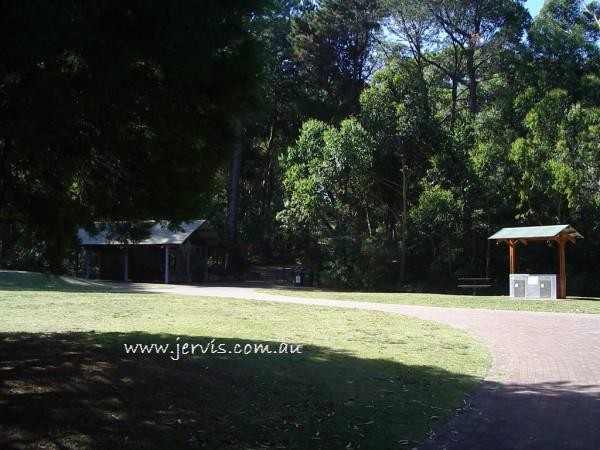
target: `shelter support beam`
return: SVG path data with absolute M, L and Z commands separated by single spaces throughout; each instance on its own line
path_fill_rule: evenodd
M 87 248 L 85 248 L 85 277 L 86 279 L 90 279 L 91 271 L 91 259 L 90 250 Z
M 516 242 L 512 241 L 508 241 L 509 247 L 509 260 L 510 274 L 514 274 L 517 273 L 517 261 Z
M 208 247 L 206 246 L 204 246 L 204 253 L 203 251 L 204 259 L 204 269 L 203 280 L 204 282 L 208 281 L 208 262 L 209 254 Z
M 185 249 L 186 261 L 186 278 L 188 283 L 192 283 L 191 276 L 191 254 L 192 248 L 190 243 L 188 242 L 186 245 Z
M 165 245 L 164 254 L 164 282 L 165 284 L 169 284 L 169 245 Z
M 557 239 L 558 245 L 559 273 L 557 298 L 562 299 L 566 299 L 566 262 L 565 247 L 566 241 L 562 236 Z
M 551 225 L 549 226 L 517 227 L 511 228 L 504 228 L 488 238 L 500 242 L 507 243 L 509 247 L 509 255 L 510 273 L 513 274 L 517 272 L 516 246 L 520 243 L 526 246 L 528 242 L 544 242 L 550 244 L 555 242 L 558 248 L 558 267 L 556 297 L 559 299 L 565 299 L 567 295 L 566 257 L 566 246 L 569 242 L 574 244 L 577 239 L 583 239 L 582 235 L 569 225 Z
M 123 281 L 127 282 L 129 278 L 129 250 L 127 246 L 124 249 L 124 276 Z

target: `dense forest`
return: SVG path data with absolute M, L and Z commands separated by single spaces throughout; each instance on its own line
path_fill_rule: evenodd
M 505 279 L 508 268 L 506 251 L 486 239 L 503 226 L 571 224 L 585 237 L 567 253 L 570 294 L 600 294 L 600 4 L 573 0 L 548 0 L 533 19 L 519 0 L 236 0 L 224 2 L 213 0 L 200 2 L 47 2 L 0 3 L 0 29 L 4 50 L 0 63 L 0 237 L 2 267 L 60 272 L 71 271 L 77 246 L 75 230 L 99 220 L 122 220 L 208 218 L 221 229 L 227 243 L 229 272 L 239 274 L 251 265 L 301 264 L 319 271 L 321 284 L 341 288 L 384 290 L 426 290 L 454 288 L 456 277 L 481 276 Z M 520 261 L 523 270 L 554 272 L 555 251 L 545 245 L 531 246 Z

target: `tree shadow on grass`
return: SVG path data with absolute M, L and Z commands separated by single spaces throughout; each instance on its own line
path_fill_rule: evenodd
M 271 448 L 410 448 L 423 439 L 428 431 L 455 414 L 464 397 L 478 385 L 479 380 L 433 367 L 403 365 L 392 361 L 363 358 L 324 347 L 304 347 L 301 354 L 198 354 L 173 360 L 171 354 L 153 355 L 125 354 L 124 344 L 169 343 L 172 350 L 176 343 L 210 344 L 212 337 L 167 335 L 139 333 L 89 333 L 36 334 L 20 333 L 0 334 L 0 448 L 35 448 L 54 449 L 77 448 L 206 448 L 210 449 Z M 258 342 L 217 338 L 213 344 L 229 350 Z M 270 349 L 279 350 L 279 342 L 268 342 Z
M 40 273 L 23 271 L 16 271 L 0 270 L 0 290 L 13 291 L 37 291 L 80 292 L 117 292 L 121 291 L 126 283 L 115 283 L 113 284 L 96 281 L 70 277 L 63 277 Z
M 0 270 L 0 291 L 16 291 L 20 292 L 31 291 L 78 293 L 103 293 L 126 294 L 151 294 L 162 295 L 167 294 L 178 295 L 177 291 L 169 292 L 179 284 L 164 284 L 155 282 L 102 280 L 95 280 L 65 276 L 57 276 L 33 272 Z M 215 287 L 238 287 L 265 288 L 273 286 L 267 283 L 256 283 L 243 281 L 235 282 L 231 281 L 223 282 L 208 282 L 200 284 L 185 284 L 188 286 L 208 288 Z M 164 288 L 164 292 L 159 292 L 153 287 Z
M 573 296 L 569 296 L 565 299 L 561 301 L 567 302 L 570 300 L 586 301 L 595 302 L 600 302 L 600 297 L 585 297 Z

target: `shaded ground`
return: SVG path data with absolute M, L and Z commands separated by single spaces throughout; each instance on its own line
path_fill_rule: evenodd
M 495 449 L 499 450 L 520 449 L 553 449 L 594 450 L 600 448 L 600 432 L 599 425 L 600 395 L 597 384 L 589 385 L 574 385 L 568 382 L 514 383 L 500 383 L 487 381 L 479 391 L 471 400 L 471 407 L 468 413 L 438 430 L 429 441 L 418 447 L 422 450 L 430 450 Z
M 442 323 L 465 330 L 481 338 L 489 346 L 493 359 L 492 368 L 482 389 L 473 397 L 470 412 L 438 429 L 422 447 L 428 449 L 476 450 L 481 449 L 542 449 L 546 450 L 583 449 L 598 450 L 600 446 L 600 315 L 580 314 L 429 307 L 271 295 L 248 288 L 207 287 L 203 288 L 148 285 L 146 289 L 158 292 L 177 292 L 183 295 L 204 295 L 246 298 L 262 301 L 302 304 L 380 311 L 413 316 Z
M 430 322 L 378 312 L 253 302 L 243 300 L 156 294 L 146 286 L 135 287 L 139 293 L 119 293 L 121 286 L 104 286 L 110 292 L 0 290 L 0 448 L 66 449 L 71 448 L 232 448 L 413 448 L 433 428 L 462 412 L 463 400 L 480 382 L 490 364 L 484 345 L 461 331 Z M 228 346 L 261 343 L 277 346 L 281 342 L 303 344 L 303 354 L 277 355 L 198 354 L 173 361 L 169 355 L 126 355 L 122 344 L 175 344 L 177 340 L 205 345 L 213 339 Z
M 3 382 L 0 388 L 0 448 L 101 448 L 210 448 L 394 448 L 398 445 L 413 444 L 434 416 L 444 418 L 451 412 L 441 407 L 460 391 L 471 389 L 478 380 L 432 367 L 408 366 L 391 361 L 360 358 L 328 348 L 306 347 L 302 357 L 208 355 L 175 361 L 166 356 L 133 356 L 123 354 L 122 343 L 175 342 L 176 337 L 141 333 L 67 333 L 63 334 L 4 334 L 0 336 L 0 364 Z M 193 336 L 183 338 L 189 342 L 209 342 L 211 337 Z M 228 345 L 254 343 L 237 339 L 218 339 Z M 405 435 L 390 430 L 403 429 Z

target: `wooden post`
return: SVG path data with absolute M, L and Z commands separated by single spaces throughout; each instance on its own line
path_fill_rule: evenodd
M 75 268 L 74 266 L 75 277 L 78 278 L 79 276 L 80 255 L 80 248 L 78 247 L 76 252 L 75 255 Z
M 559 260 L 559 266 L 558 287 L 557 298 L 562 299 L 566 299 L 566 275 L 565 240 L 563 236 L 559 236 L 557 240 L 558 244 Z
M 169 245 L 165 245 L 164 260 L 164 282 L 165 284 L 169 284 Z
M 188 242 L 185 247 L 186 255 L 186 270 L 187 282 L 191 284 L 191 254 L 192 246 L 190 242 Z
M 129 255 L 128 248 L 129 247 L 125 246 L 124 251 L 124 281 L 127 282 L 129 277 Z
M 514 274 L 517 273 L 517 261 L 516 246 L 516 242 L 514 241 L 509 241 L 509 258 L 510 274 Z
M 85 277 L 86 279 L 90 279 L 90 267 L 91 263 L 90 260 L 91 254 L 90 256 L 90 251 L 86 246 L 85 251 Z
M 203 254 L 204 258 L 204 267 L 203 282 L 206 282 L 208 279 L 208 247 L 206 246 L 204 246 L 204 250 Z

